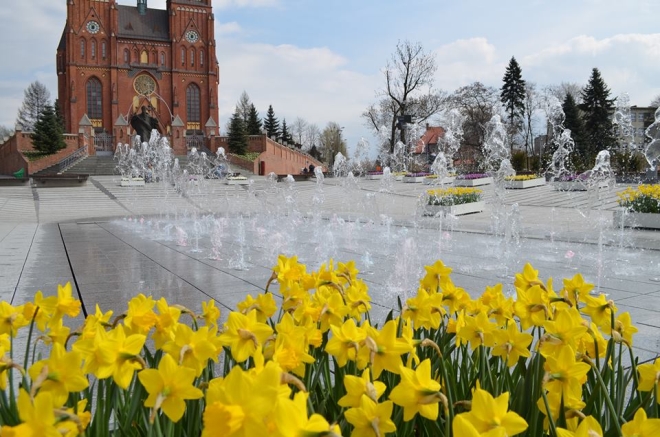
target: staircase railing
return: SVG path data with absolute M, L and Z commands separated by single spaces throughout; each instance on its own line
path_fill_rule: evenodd
M 64 171 L 77 163 L 83 159 L 89 156 L 88 148 L 87 146 L 83 146 L 72 153 L 54 165 L 49 168 L 49 170 L 55 170 L 55 173 L 60 173 Z

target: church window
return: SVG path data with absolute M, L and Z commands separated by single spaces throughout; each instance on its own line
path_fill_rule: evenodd
M 140 55 L 140 63 L 145 64 L 149 63 L 148 62 L 148 54 L 146 50 L 143 50 Z
M 204 54 L 203 50 L 200 50 L 199 55 L 199 60 L 200 66 L 204 67 Z
M 102 86 L 100 81 L 96 78 L 91 78 L 87 83 L 86 87 L 87 107 L 87 114 L 90 119 L 102 119 Z
M 85 56 L 86 43 L 84 39 L 81 39 L 80 42 L 80 54 L 81 58 L 84 58 Z
M 91 59 L 96 59 L 96 40 L 92 40 L 91 43 Z
M 104 59 L 105 61 L 107 54 L 107 49 L 106 42 L 104 39 L 101 44 L 101 53 L 102 59 Z
M 191 66 L 194 66 L 195 64 L 195 50 L 193 49 L 191 49 L 190 56 Z
M 186 94 L 187 120 L 188 123 L 200 123 L 201 119 L 201 111 L 200 88 L 195 84 L 191 84 L 187 87 Z
M 161 66 L 165 66 L 165 54 L 164 52 L 160 52 L 160 62 Z
M 184 66 L 185 66 L 186 54 L 186 50 L 187 49 L 183 48 L 181 50 L 181 65 Z
M 127 64 L 130 62 L 130 53 L 128 49 L 124 49 L 124 63 Z

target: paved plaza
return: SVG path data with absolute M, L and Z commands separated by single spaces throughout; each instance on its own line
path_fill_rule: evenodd
M 282 181 L 276 185 L 256 175 L 251 186 L 229 186 L 220 181 L 203 181 L 202 186 L 192 186 L 183 196 L 166 184 L 148 184 L 144 187 L 121 188 L 117 176 L 92 176 L 85 185 L 67 188 L 0 187 L 0 297 L 17 305 L 31 299 L 39 289 L 47 295 L 56 293 L 57 286 L 70 280 L 83 304 L 83 315 L 94 311 L 96 304 L 120 314 L 131 297 L 141 292 L 198 310 L 203 302 L 213 297 L 225 313 L 248 294 L 262 292 L 277 258 L 276 248 L 288 247 L 291 252 L 312 253 L 323 249 L 326 235 L 317 230 L 305 230 L 298 220 L 282 226 L 308 234 L 292 247 L 285 244 L 292 234 L 283 231 L 278 240 L 271 235 L 278 226 L 251 227 L 247 239 L 222 245 L 222 250 L 242 253 L 247 261 L 242 268 L 234 268 L 226 261 L 210 259 L 208 242 L 202 244 L 204 250 L 196 251 L 191 243 L 183 247 L 174 240 L 152 239 L 153 229 L 143 225 L 160 217 L 194 217 L 213 214 L 230 220 L 253 216 L 282 220 L 294 211 L 302 221 L 316 217 L 316 227 L 330 230 L 339 221 L 358 225 L 342 227 L 342 238 L 350 243 L 334 252 L 340 262 L 354 258 L 372 292 L 375 314 L 384 314 L 397 304 L 391 293 L 379 292 L 391 285 L 394 272 L 410 264 L 431 262 L 439 258 L 454 269 L 453 282 L 476 295 L 497 282 L 512 284 L 512 275 L 528 257 L 543 277 L 553 276 L 556 285 L 579 271 L 615 301 L 620 311 L 629 311 L 639 331 L 634 343 L 641 360 L 653 358 L 660 352 L 660 232 L 624 229 L 613 226 L 613 212 L 617 207 L 615 190 L 596 193 L 555 191 L 549 186 L 520 190 L 508 190 L 505 199 L 509 211 L 520 211 L 507 219 L 519 221 L 520 244 L 504 245 L 491 235 L 493 188 L 485 187 L 486 211 L 454 219 L 418 218 L 420 196 L 428 186 L 396 182 L 387 194 L 379 181 L 363 181 L 348 187 L 338 179 L 326 178 L 322 189 L 312 180 L 288 185 Z M 385 232 L 396 235 L 398 248 L 389 247 Z M 366 247 L 377 262 L 364 268 Z M 355 235 L 345 235 L 349 229 L 356 229 Z M 415 275 L 422 266 L 412 266 Z M 415 247 L 405 247 L 409 240 Z

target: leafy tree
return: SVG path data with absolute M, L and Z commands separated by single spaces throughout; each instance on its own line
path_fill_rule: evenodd
M 283 118 L 281 134 L 281 142 L 284 144 L 293 143 L 293 139 L 288 129 L 285 118 L 284 120 Z
M 506 110 L 508 123 L 508 133 L 511 139 L 521 130 L 525 107 L 525 100 L 526 96 L 525 89 L 525 82 L 522 78 L 521 69 L 515 58 L 516 57 L 512 57 L 506 70 L 503 80 L 503 85 L 501 89 L 500 99 Z M 510 140 L 512 151 L 513 151 L 514 142 Z
M 588 158 L 589 156 L 587 146 L 588 142 L 586 135 L 584 122 L 581 117 L 580 111 L 578 106 L 574 99 L 572 94 L 567 93 L 562 104 L 562 108 L 565 116 L 564 121 L 564 127 L 571 131 L 571 137 L 575 144 L 573 163 L 576 169 L 581 170 L 588 166 Z
M 63 137 L 63 128 L 59 121 L 52 105 L 47 104 L 44 108 L 34 125 L 32 137 L 34 148 L 39 151 L 51 154 L 66 147 Z
M 238 107 L 229 121 L 228 132 L 228 144 L 229 152 L 239 155 L 244 155 L 247 151 L 248 143 L 243 120 Z
M 24 99 L 21 107 L 18 111 L 17 124 L 21 125 L 23 131 L 29 132 L 33 131 L 35 125 L 40 115 L 44 110 L 46 106 L 50 104 L 50 94 L 46 86 L 36 80 L 35 82 L 31 83 L 24 92 Z
M 274 111 L 271 104 L 269 106 L 266 117 L 264 121 L 264 128 L 268 137 L 271 138 L 275 137 L 279 138 L 280 134 L 279 125 L 279 121 L 275 116 Z
M 254 105 L 250 103 L 250 109 L 246 126 L 247 135 L 262 135 L 262 122 L 256 109 Z
M 443 104 L 444 98 L 443 94 L 435 91 L 433 87 L 434 77 L 437 67 L 434 55 L 425 52 L 421 44 L 405 41 L 397 43 L 394 54 L 384 70 L 385 80 L 385 87 L 377 93 L 380 98 L 379 102 L 368 107 L 362 115 L 369 127 L 380 130 L 384 127 L 388 130 L 388 140 L 384 145 L 392 154 L 398 136 L 401 141 L 406 142 L 405 131 L 398 122 L 398 116 L 410 115 L 418 123 L 423 121 L 436 114 Z
M 582 91 L 582 97 L 583 103 L 579 106 L 583 113 L 583 119 L 585 123 L 585 130 L 587 143 L 585 149 L 585 158 L 592 161 L 597 152 L 610 148 L 616 144 L 616 139 L 612 123 L 611 116 L 614 109 L 614 99 L 609 99 L 610 91 L 603 79 L 598 69 L 594 68 L 588 83 Z
M 334 166 L 334 161 L 337 154 L 340 153 L 347 157 L 346 141 L 342 137 L 342 128 L 335 122 L 329 122 L 321 134 L 320 139 L 321 152 L 324 158 L 324 161 Z

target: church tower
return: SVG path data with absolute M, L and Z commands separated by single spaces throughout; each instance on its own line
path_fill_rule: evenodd
M 126 122 L 144 106 L 158 119 L 162 132 L 167 135 L 173 135 L 172 124 L 176 119 L 178 138 L 171 137 L 171 143 L 179 148 L 176 153 L 186 153 L 185 136 L 198 138 L 214 134 L 205 126 L 214 126 L 218 118 L 217 95 L 219 76 L 215 53 L 214 22 L 211 0 L 168 0 L 166 10 L 148 9 L 147 0 L 136 0 L 135 6 L 118 5 L 115 0 L 67 0 L 67 19 L 57 53 L 58 93 L 68 133 L 78 133 L 80 121 L 88 118 L 95 130 L 97 151 L 112 152 L 117 142 L 128 142 L 132 133 Z

